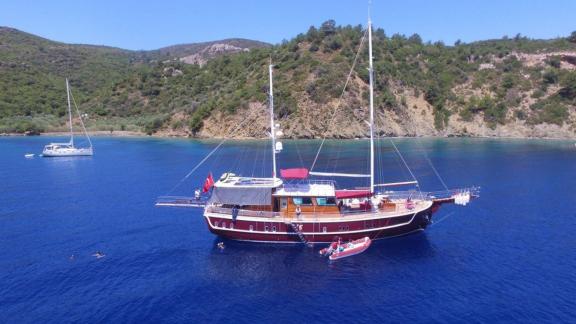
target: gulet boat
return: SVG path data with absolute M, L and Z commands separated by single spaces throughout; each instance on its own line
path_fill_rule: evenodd
M 479 189 L 474 187 L 434 192 L 420 192 L 417 180 L 382 183 L 375 183 L 374 122 L 374 74 L 372 54 L 372 24 L 369 18 L 367 30 L 369 53 L 369 97 L 370 173 L 344 173 L 317 171 L 312 168 L 281 169 L 277 174 L 277 154 L 283 150 L 281 142 L 276 138 L 280 130 L 274 119 L 273 64 L 269 64 L 269 102 L 272 167 L 271 177 L 247 177 L 228 172 L 215 181 L 210 173 L 204 184 L 206 202 L 198 198 L 184 199 L 180 197 L 160 197 L 156 206 L 178 206 L 189 207 L 202 206 L 204 218 L 208 228 L 214 234 L 224 238 L 243 241 L 275 243 L 330 243 L 336 240 L 351 241 L 367 238 L 371 240 L 408 234 L 425 229 L 431 223 L 433 215 L 443 203 L 465 205 L 479 195 Z M 363 178 L 370 182 L 367 188 L 340 188 L 335 180 L 340 177 Z M 397 191 L 392 189 L 407 186 L 416 186 L 416 190 Z

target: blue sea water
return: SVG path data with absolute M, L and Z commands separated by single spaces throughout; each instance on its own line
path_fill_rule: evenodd
M 525 323 L 576 322 L 576 147 L 567 141 L 463 139 L 402 139 L 394 140 L 424 190 L 443 189 L 428 161 L 432 162 L 448 187 L 481 185 L 481 197 L 466 207 L 444 206 L 435 216 L 436 223 L 418 234 L 378 241 L 365 253 L 332 263 L 317 255 L 318 247 L 250 244 L 227 241 L 223 252 L 215 247 L 220 240 L 209 233 L 199 210 L 153 208 L 155 199 L 180 184 L 171 194 L 190 194 L 212 169 L 216 178 L 221 172 L 230 170 L 247 175 L 265 175 L 270 173 L 270 160 L 266 142 L 252 141 L 227 144 L 185 181 L 179 181 L 215 146 L 217 142 L 139 138 L 95 138 L 95 156 L 90 158 L 24 158 L 24 153 L 37 153 L 45 143 L 56 139 L 43 137 L 0 138 L 0 323 L 138 323 L 263 322 L 286 323 L 317 322 L 520 322 Z M 365 141 L 327 142 L 317 165 L 317 170 L 366 171 Z M 281 167 L 312 164 L 319 141 L 286 142 L 278 160 Z M 394 181 L 411 177 L 387 141 L 378 154 L 379 179 Z M 107 256 L 97 260 L 92 254 L 100 250 Z

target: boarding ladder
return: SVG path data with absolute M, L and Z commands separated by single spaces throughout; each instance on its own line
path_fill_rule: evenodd
M 307 245 L 308 245 L 308 241 L 305 237 L 301 230 L 300 230 L 299 226 L 301 226 L 300 224 L 292 223 L 290 223 L 291 226 L 293 230 L 298 236 L 301 242 Z

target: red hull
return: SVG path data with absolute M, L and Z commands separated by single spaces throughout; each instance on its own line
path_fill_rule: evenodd
M 361 239 L 367 236 L 372 240 L 408 234 L 425 228 L 430 222 L 434 205 L 429 208 L 416 213 L 389 218 L 376 218 L 368 220 L 345 220 L 338 222 L 301 222 L 294 220 L 293 222 L 302 233 L 307 243 L 331 243 L 339 238 L 344 241 Z M 285 223 L 281 221 L 265 220 L 251 221 L 238 219 L 233 223 L 230 218 L 211 216 L 205 216 L 207 224 L 211 232 L 221 237 L 233 240 L 278 243 L 303 243 L 297 232 L 290 223 Z

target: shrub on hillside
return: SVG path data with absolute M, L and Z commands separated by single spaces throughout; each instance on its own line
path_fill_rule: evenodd
M 562 87 L 559 92 L 559 95 L 564 98 L 569 100 L 576 99 L 576 72 L 572 72 L 567 74 L 566 74 L 562 80 L 561 85 Z
M 532 124 L 539 124 L 543 123 L 554 124 L 561 126 L 564 122 L 569 116 L 567 107 L 558 102 L 551 101 L 546 103 L 533 105 L 532 109 L 536 110 L 536 114 L 528 121 Z

